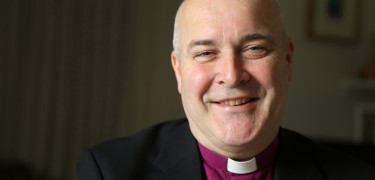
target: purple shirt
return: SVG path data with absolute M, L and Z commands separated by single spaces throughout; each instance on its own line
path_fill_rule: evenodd
M 203 158 L 203 163 L 206 174 L 208 180 L 218 180 L 222 179 L 229 180 L 273 180 L 274 170 L 275 156 L 277 151 L 278 145 L 278 137 L 276 137 L 274 141 L 263 151 L 256 156 L 257 170 L 251 173 L 245 174 L 237 174 L 227 171 L 227 162 L 228 158 L 221 155 L 208 149 L 199 143 L 198 142 L 200 152 Z

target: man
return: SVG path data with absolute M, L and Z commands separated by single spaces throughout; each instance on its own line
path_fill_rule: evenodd
M 96 146 L 84 152 L 78 167 L 78 178 L 83 179 L 189 179 L 269 179 L 375 179 L 375 169 L 370 166 L 355 159 L 318 146 L 306 138 L 288 130 L 280 128 L 280 121 L 285 105 L 287 97 L 288 82 L 292 77 L 292 59 L 294 48 L 293 42 L 287 37 L 278 4 L 275 0 L 185 0 L 180 6 L 175 20 L 174 47 L 171 57 L 173 66 L 187 119 L 162 123 L 128 138 L 113 140 Z

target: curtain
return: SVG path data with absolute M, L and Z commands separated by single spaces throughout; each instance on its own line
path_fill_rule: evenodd
M 126 136 L 146 126 L 165 120 L 183 116 L 176 84 L 170 62 L 170 53 L 172 49 L 172 36 L 174 16 L 180 1 L 155 0 L 0 0 L 0 74 L 0 163 L 19 162 L 28 165 L 37 177 L 56 179 L 75 179 L 75 167 L 82 150 L 102 141 L 115 137 Z

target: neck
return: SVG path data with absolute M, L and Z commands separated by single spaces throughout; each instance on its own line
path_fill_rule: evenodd
M 271 136 L 272 133 L 267 134 L 270 136 L 266 137 L 256 138 L 252 141 L 246 144 L 240 145 L 229 145 L 221 143 L 217 143 L 207 140 L 209 139 L 203 138 L 199 138 L 201 139 L 196 138 L 198 142 L 204 146 L 208 149 L 221 155 L 237 161 L 244 161 L 249 160 L 257 155 L 267 148 L 276 138 L 278 134 L 278 130 L 277 132 L 272 135 Z

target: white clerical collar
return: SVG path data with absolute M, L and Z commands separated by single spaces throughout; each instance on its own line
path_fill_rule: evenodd
M 229 158 L 228 157 L 227 164 L 227 170 L 230 172 L 237 174 L 244 174 L 251 173 L 257 170 L 257 166 L 256 159 L 255 157 L 247 161 L 236 161 Z

